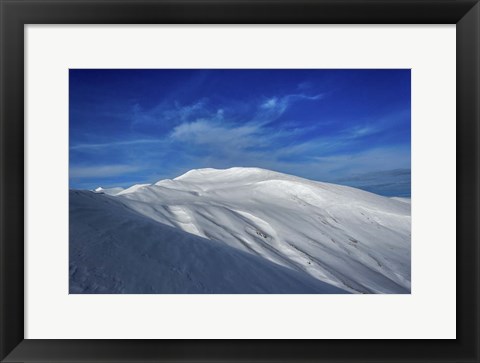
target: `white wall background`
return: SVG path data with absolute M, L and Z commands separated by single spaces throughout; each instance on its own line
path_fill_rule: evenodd
M 80 338 L 340 338 L 455 338 L 455 221 L 456 217 L 455 71 L 455 26 L 291 26 L 96 26 L 32 25 L 26 27 L 26 204 L 25 339 Z M 412 68 L 412 295 L 68 295 L 68 68 Z

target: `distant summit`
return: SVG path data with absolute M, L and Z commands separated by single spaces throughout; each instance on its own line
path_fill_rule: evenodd
M 96 193 L 112 195 L 115 195 L 119 193 L 125 189 L 121 187 L 105 188 L 99 187 L 93 190 Z

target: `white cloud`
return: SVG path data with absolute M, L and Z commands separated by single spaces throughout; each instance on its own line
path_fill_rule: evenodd
M 82 178 L 99 177 L 97 178 L 105 177 L 109 177 L 122 175 L 139 171 L 141 168 L 137 166 L 127 165 L 101 165 L 103 166 L 79 167 L 70 167 L 69 174 L 70 178 Z
M 294 103 L 298 101 L 305 100 L 311 101 L 318 100 L 323 98 L 323 94 L 319 94 L 310 96 L 303 94 L 290 94 L 280 97 L 273 97 L 268 99 L 260 104 L 260 108 L 261 112 L 257 115 L 257 119 L 265 118 L 265 121 L 271 121 L 279 117 Z
M 204 145 L 214 145 L 221 148 L 242 148 L 257 144 L 253 139 L 261 132 L 260 126 L 252 123 L 236 127 L 237 126 L 217 123 L 217 121 L 201 120 L 189 123 L 184 123 L 174 128 L 170 136 L 173 140 Z
M 277 105 L 278 99 L 276 97 L 272 97 L 274 98 L 269 99 L 262 104 L 261 103 L 261 108 L 267 109 L 271 109 L 276 107 Z
M 107 148 L 113 147 L 117 147 L 133 145 L 151 144 L 160 143 L 164 141 L 160 139 L 137 139 L 135 140 L 129 140 L 113 142 L 89 144 L 90 143 L 78 144 L 70 146 L 70 150 L 87 150 Z
M 341 154 L 337 155 L 324 157 L 320 156 L 314 158 L 315 162 L 325 170 L 331 173 L 338 173 L 337 177 L 359 173 L 382 170 L 386 170 L 394 168 L 401 168 L 410 169 L 411 150 L 409 145 L 403 146 L 396 146 L 376 148 L 356 153 Z
M 167 121 L 180 122 L 185 122 L 193 120 L 198 117 L 199 114 L 206 113 L 207 99 L 202 99 L 190 104 L 183 105 L 178 102 L 162 102 L 148 110 L 143 110 L 137 103 L 133 109 L 132 121 L 131 125 L 134 127 L 143 124 L 154 124 Z
M 349 138 L 359 138 L 371 135 L 379 131 L 381 131 L 376 127 L 368 125 L 363 125 L 365 126 L 357 126 L 348 130 L 346 132 Z

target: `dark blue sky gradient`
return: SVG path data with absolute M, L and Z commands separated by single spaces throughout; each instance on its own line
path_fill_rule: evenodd
M 410 196 L 410 147 L 411 139 L 410 70 L 289 70 L 70 70 L 70 184 L 71 188 L 90 189 L 96 187 L 127 186 L 137 183 L 150 183 L 166 178 L 173 178 L 193 168 L 213 167 L 254 166 L 292 174 L 316 180 L 352 185 L 384 195 Z

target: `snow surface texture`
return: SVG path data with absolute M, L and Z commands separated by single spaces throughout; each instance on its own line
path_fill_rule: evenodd
M 124 190 L 70 191 L 70 293 L 369 293 L 410 293 L 410 273 L 411 207 L 409 199 L 387 198 L 350 187 L 318 182 L 258 168 L 233 168 L 225 170 L 207 169 L 193 170 L 172 180 L 162 180 L 154 184 L 136 185 Z
M 124 190 L 124 189 L 120 187 L 110 188 L 105 188 L 99 187 L 95 189 L 94 192 L 102 194 L 116 195 L 117 194 Z

